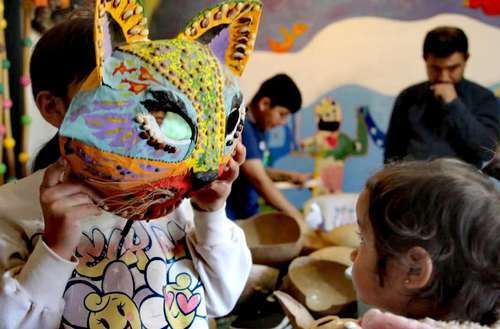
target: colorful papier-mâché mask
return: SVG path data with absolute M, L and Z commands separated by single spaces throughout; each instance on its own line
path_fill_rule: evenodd
M 241 75 L 254 45 L 262 6 L 258 0 L 229 0 L 202 12 L 189 23 L 184 31 L 175 39 L 150 41 L 140 6 L 133 0 L 97 0 L 95 35 L 97 68 L 87 79 L 72 101 L 60 130 L 60 144 L 62 152 L 76 174 L 104 196 L 103 207 L 126 219 L 151 219 L 160 217 L 168 213 L 193 191 L 215 180 L 229 160 L 243 126 L 245 111 L 242 95 L 235 76 Z

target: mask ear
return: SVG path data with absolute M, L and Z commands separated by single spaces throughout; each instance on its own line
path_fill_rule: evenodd
M 183 32 L 178 35 L 178 39 L 196 40 L 204 44 L 208 45 L 216 57 L 224 64 L 229 67 L 234 74 L 238 76 L 242 75 L 250 54 L 253 50 L 259 24 L 262 8 L 262 3 L 258 0 L 229 0 L 203 11 L 190 21 Z
M 97 78 L 102 82 L 104 61 L 110 56 L 114 48 L 120 45 L 129 44 L 148 40 L 149 31 L 146 27 L 147 21 L 143 14 L 143 8 L 133 0 L 96 0 L 94 28 L 94 38 L 96 54 Z

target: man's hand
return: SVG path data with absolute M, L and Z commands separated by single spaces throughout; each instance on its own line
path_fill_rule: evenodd
M 431 87 L 430 88 L 434 94 L 435 97 L 444 103 L 447 104 L 455 100 L 458 96 L 455 87 L 453 83 L 438 83 L 431 85 Z
M 211 212 L 221 209 L 224 205 L 230 193 L 232 184 L 239 174 L 239 167 L 244 162 L 246 155 L 246 150 L 242 143 L 238 143 L 233 153 L 232 157 L 226 165 L 223 173 L 219 178 L 200 190 L 195 192 L 191 196 L 191 202 L 194 208 L 204 211 Z
M 80 240 L 81 231 L 80 226 L 80 220 L 87 217 L 100 215 L 101 211 L 96 204 L 101 200 L 95 191 L 80 183 L 70 180 L 70 169 L 65 160 L 61 159 L 47 168 L 44 175 L 43 181 L 40 187 L 40 199 L 45 225 L 45 230 L 43 235 L 43 239 L 47 246 L 64 259 L 70 260 Z

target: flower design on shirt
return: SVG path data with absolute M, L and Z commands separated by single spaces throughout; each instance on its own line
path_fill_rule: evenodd
M 138 306 L 143 299 L 141 294 L 135 293 L 135 285 L 133 276 L 126 263 L 119 261 L 114 261 L 107 266 L 100 287 L 96 285 L 96 282 L 84 277 L 76 277 L 71 279 L 66 289 L 64 296 L 66 303 L 63 322 L 71 327 L 99 329 L 120 328 L 141 329 L 141 321 Z

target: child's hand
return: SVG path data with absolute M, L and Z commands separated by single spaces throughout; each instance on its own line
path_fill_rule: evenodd
M 191 198 L 191 202 L 194 208 L 209 212 L 215 211 L 223 207 L 231 190 L 231 185 L 238 176 L 239 172 L 239 166 L 244 162 L 246 155 L 246 148 L 240 143 L 238 143 L 232 157 L 227 164 L 222 175 L 216 180 L 207 186 L 192 194 Z
M 61 159 L 48 167 L 44 175 L 43 181 L 40 187 L 40 200 L 44 218 L 45 226 L 43 237 L 44 242 L 55 252 L 63 258 L 70 260 L 79 242 L 81 233 L 80 226 L 80 220 L 87 217 L 99 215 L 102 211 L 95 205 L 100 199 L 98 195 L 88 187 L 80 183 L 69 180 L 70 169 L 65 160 Z
M 304 185 L 308 180 L 312 178 L 312 175 L 309 173 L 293 172 L 289 172 L 288 175 L 287 180 L 292 183 L 295 184 L 300 185 Z

